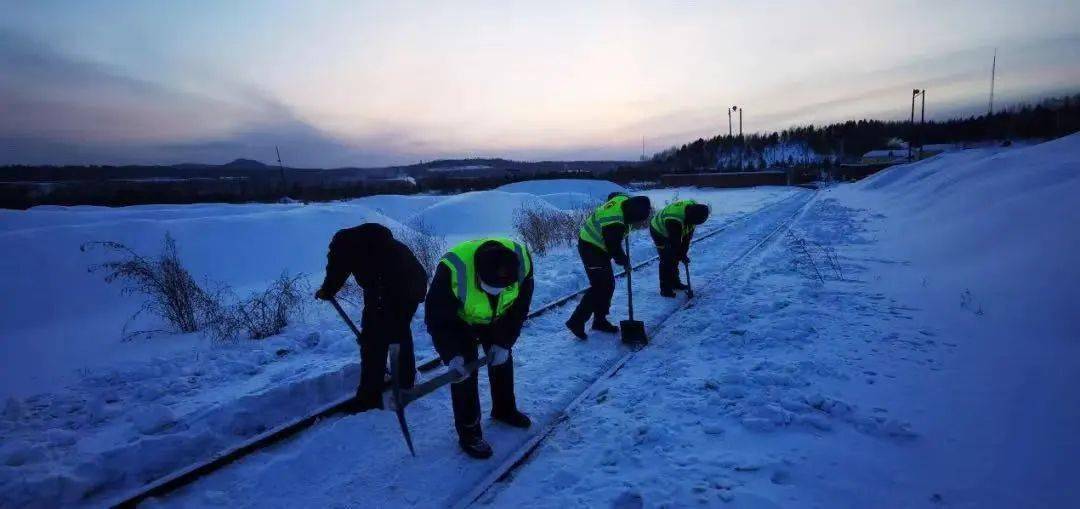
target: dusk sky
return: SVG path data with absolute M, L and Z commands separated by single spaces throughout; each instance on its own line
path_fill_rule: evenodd
M 242 157 L 270 162 L 277 144 L 287 165 L 306 167 L 370 166 L 444 158 L 492 156 L 520 159 L 637 159 L 644 136 L 647 153 L 727 131 L 727 106 L 745 107 L 744 129 L 751 132 L 854 118 L 906 119 L 912 88 L 927 88 L 927 113 L 931 118 L 986 112 L 992 53 L 998 47 L 997 103 L 1002 105 L 1080 90 L 1080 2 L 1073 0 L 848 1 L 630 2 L 343 2 L 103 1 L 0 1 L 0 164 L 219 163 Z

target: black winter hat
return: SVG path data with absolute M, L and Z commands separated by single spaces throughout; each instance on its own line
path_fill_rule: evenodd
M 481 281 L 494 287 L 503 288 L 512 284 L 517 281 L 519 264 L 518 258 L 515 252 L 496 241 L 487 241 L 478 248 L 475 257 L 476 270 Z
M 384 225 L 377 223 L 365 223 L 351 229 L 355 234 L 357 238 L 362 240 L 365 244 L 374 245 L 384 245 L 393 239 L 392 231 Z
M 708 219 L 710 211 L 708 206 L 704 204 L 693 204 L 686 207 L 685 214 L 686 222 L 690 225 L 699 225 L 704 223 Z
M 622 209 L 624 218 L 627 223 L 635 223 L 646 220 L 649 216 L 651 208 L 651 204 L 648 197 L 644 196 L 632 196 L 622 203 Z

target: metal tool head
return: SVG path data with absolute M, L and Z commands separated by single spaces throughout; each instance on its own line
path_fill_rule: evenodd
M 645 325 L 643 321 L 637 320 L 624 320 L 620 322 L 621 339 L 623 343 L 638 345 L 646 344 L 648 340 L 645 329 Z

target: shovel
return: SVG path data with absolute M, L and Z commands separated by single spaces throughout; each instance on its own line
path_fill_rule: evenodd
M 686 281 L 687 289 L 686 294 L 688 298 L 693 298 L 694 295 L 691 283 L 689 263 L 684 261 L 684 266 L 686 274 Z
M 621 339 L 623 343 L 638 345 L 642 345 L 647 343 L 648 339 L 646 335 L 644 323 L 634 319 L 632 280 L 632 265 L 630 262 L 630 254 L 629 231 L 625 238 L 625 249 L 628 263 L 626 267 L 629 319 L 620 322 Z
M 445 386 L 457 381 L 457 373 L 449 371 L 408 389 L 401 388 L 400 381 L 398 358 L 399 352 L 397 344 L 391 344 L 390 351 L 393 367 L 393 381 L 391 410 L 395 412 L 403 436 L 412 456 L 416 455 L 405 414 L 405 408 L 412 402 Z M 471 375 L 491 360 L 486 355 L 466 365 L 465 368 Z

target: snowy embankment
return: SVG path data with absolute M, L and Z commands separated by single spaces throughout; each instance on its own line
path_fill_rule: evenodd
M 953 153 L 888 170 L 862 182 L 828 189 L 792 230 L 794 234 L 721 283 L 702 290 L 696 306 L 673 317 L 650 346 L 612 378 L 596 400 L 574 416 L 535 452 L 533 459 L 481 502 L 500 507 L 643 506 L 829 507 L 1077 507 L 1080 410 L 1075 393 L 1080 383 L 1080 323 L 1074 311 L 1080 299 L 1080 269 L 1075 262 L 1080 242 L 1080 134 L 1040 145 L 1016 149 L 982 149 Z
M 321 279 L 327 241 L 336 229 L 374 220 L 398 228 L 419 217 L 447 236 L 449 244 L 479 235 L 512 235 L 513 210 L 526 203 L 567 210 L 602 198 L 618 187 L 610 183 L 578 180 L 521 183 L 490 191 L 451 196 L 378 196 L 331 204 L 142 206 L 113 209 L 98 207 L 42 207 L 20 212 L 0 211 L 0 237 L 11 254 L 0 261 L 6 295 L 18 295 L 2 308 L 0 389 L 5 400 L 0 418 L 0 497 L 13 504 L 51 505 L 98 501 L 206 456 L 285 420 L 303 414 L 354 389 L 356 376 L 356 347 L 351 334 L 329 309 L 313 303 L 306 322 L 294 325 L 278 336 L 256 342 L 214 343 L 198 334 L 158 336 L 148 340 L 120 342 L 120 329 L 139 304 L 85 269 L 102 258 L 96 253 L 81 253 L 78 246 L 87 241 L 116 240 L 147 254 L 156 253 L 166 231 L 176 237 L 182 258 L 195 276 L 226 283 L 241 292 L 261 287 L 284 270 L 307 273 L 315 285 Z M 537 303 L 544 303 L 584 285 L 584 277 L 573 249 L 560 247 L 537 262 Z M 776 201 L 792 192 L 784 188 L 691 193 L 714 206 L 716 223 Z M 655 254 L 646 235 L 636 235 L 633 251 L 637 260 Z M 419 316 L 413 324 L 420 358 L 431 349 Z M 660 203 L 671 198 L 678 189 L 649 192 Z

